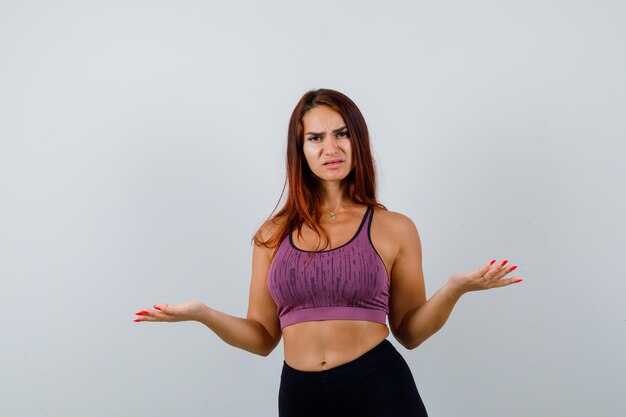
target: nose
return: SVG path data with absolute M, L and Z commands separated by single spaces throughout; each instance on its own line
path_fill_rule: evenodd
M 328 138 L 328 140 L 324 141 L 324 146 L 323 150 L 325 155 L 334 155 L 338 153 L 339 148 L 334 138 Z

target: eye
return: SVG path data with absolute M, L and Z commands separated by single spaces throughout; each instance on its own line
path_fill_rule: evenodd
M 343 131 L 339 133 L 338 134 L 339 137 L 348 137 L 350 136 L 348 131 L 346 130 Z
M 310 136 L 306 139 L 309 141 L 311 141 L 315 142 L 319 141 L 320 137 L 318 136 Z

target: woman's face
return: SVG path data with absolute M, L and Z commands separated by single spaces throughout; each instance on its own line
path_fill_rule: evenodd
M 320 179 L 327 181 L 335 181 L 344 179 L 350 172 L 353 167 L 350 133 L 343 118 L 339 113 L 326 106 L 317 106 L 306 112 L 303 118 L 304 138 L 303 151 L 310 170 Z

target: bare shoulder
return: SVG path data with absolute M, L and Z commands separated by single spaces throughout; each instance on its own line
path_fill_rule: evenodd
M 420 244 L 416 226 L 412 220 L 407 216 L 397 212 L 376 208 L 375 210 L 371 228 L 371 235 L 372 243 L 383 259 L 389 271 L 391 271 L 401 255 L 407 251 L 416 251 Z
M 273 216 L 273 218 L 266 220 L 258 229 L 254 237 L 254 251 L 262 254 L 268 258 L 272 258 L 273 254 L 279 245 L 271 246 L 262 243 L 264 242 L 269 242 L 279 231 L 281 224 L 281 219 Z
M 280 224 L 279 220 L 275 218 L 267 220 L 258 228 L 257 235 L 261 240 L 265 241 L 267 240 L 276 234 L 279 228 Z
M 374 214 L 382 226 L 386 229 L 397 235 L 404 235 L 408 233 L 412 233 L 417 231 L 416 226 L 412 219 L 405 215 L 398 212 L 376 208 Z

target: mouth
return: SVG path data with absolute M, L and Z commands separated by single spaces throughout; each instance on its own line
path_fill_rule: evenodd
M 333 167 L 331 166 L 336 166 L 344 162 L 344 160 L 342 159 L 332 159 L 334 160 L 329 160 L 324 162 L 322 165 L 324 166 L 328 166 Z

